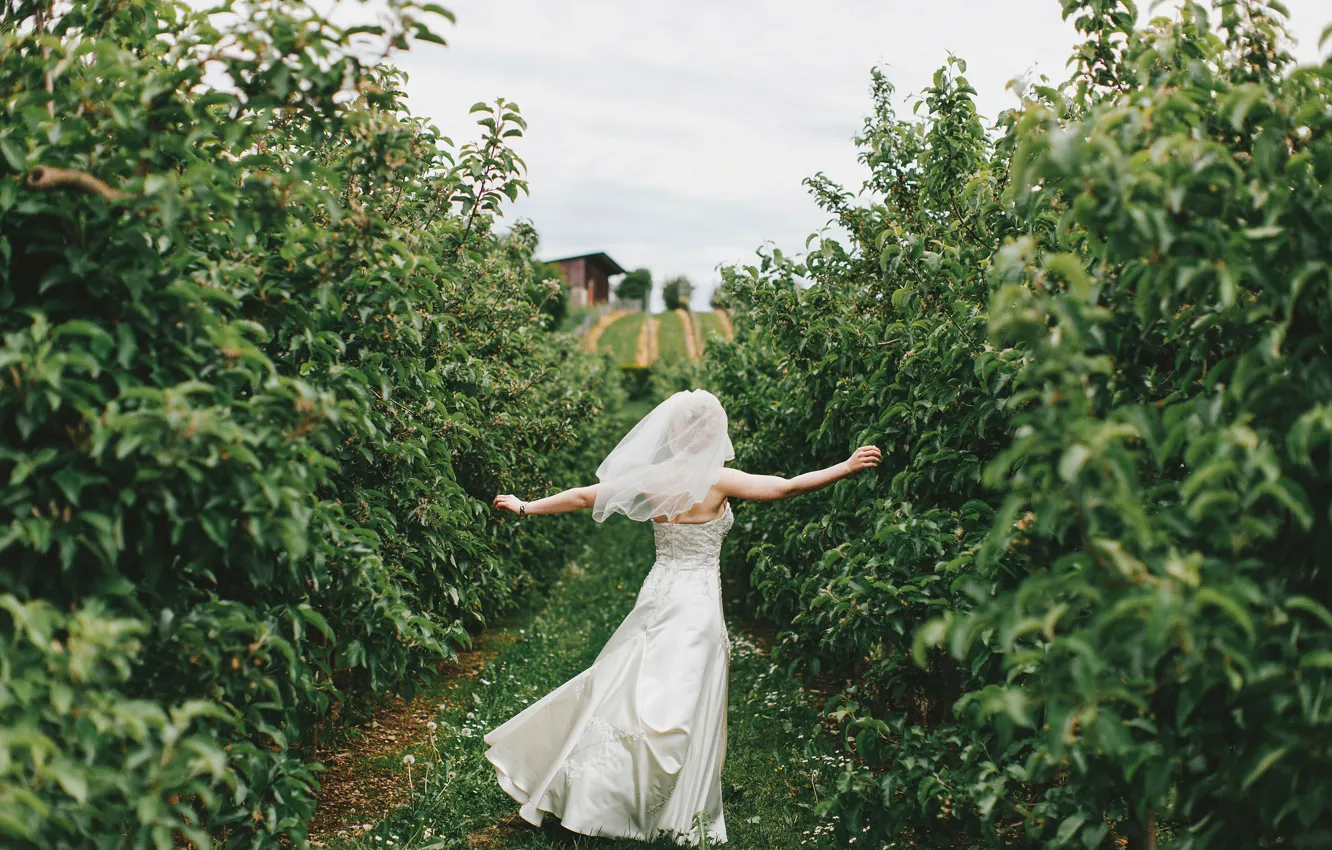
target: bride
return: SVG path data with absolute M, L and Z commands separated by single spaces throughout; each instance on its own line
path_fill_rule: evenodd
M 777 500 L 817 490 L 881 460 L 879 448 L 862 446 L 841 464 L 787 479 L 724 468 L 734 456 L 724 409 L 712 393 L 696 390 L 675 393 L 638 422 L 597 469 L 598 483 L 526 503 L 511 495 L 496 496 L 492 506 L 522 515 L 553 514 L 591 508 L 598 523 L 617 511 L 635 520 L 653 520 L 657 557 L 630 612 L 589 668 L 484 736 L 500 786 L 520 804 L 519 815 L 539 827 L 546 812 L 556 815 L 564 828 L 588 835 L 651 840 L 663 835 L 698 844 L 694 823 L 699 816 L 714 844 L 726 841 L 720 778 L 726 747 L 727 676 L 730 646 L 721 607 L 719 552 L 733 521 L 729 499 Z

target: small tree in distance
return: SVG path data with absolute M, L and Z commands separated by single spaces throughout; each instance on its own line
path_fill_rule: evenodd
M 645 268 L 640 268 L 625 274 L 614 290 L 616 295 L 620 300 L 643 299 L 645 303 L 652 290 L 652 279 L 650 271 Z
M 666 310 L 689 309 L 689 301 L 694 286 L 687 276 L 680 275 L 670 279 L 664 284 L 663 295 Z

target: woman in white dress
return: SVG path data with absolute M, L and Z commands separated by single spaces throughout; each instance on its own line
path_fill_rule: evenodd
M 546 812 L 556 815 L 564 828 L 583 834 L 649 840 L 665 835 L 697 845 L 696 818 L 699 814 L 712 842 L 726 841 L 720 778 L 726 747 L 727 676 L 730 646 L 721 606 L 719 551 L 733 520 L 730 498 L 772 501 L 814 491 L 881 461 L 875 446 L 859 447 L 846 462 L 788 479 L 724 468 L 734 456 L 722 405 L 711 393 L 696 390 L 676 393 L 653 410 L 628 433 L 597 470 L 598 483 L 527 503 L 511 495 L 496 496 L 493 506 L 522 515 L 553 514 L 591 508 L 598 523 L 617 511 L 637 520 L 653 520 L 657 556 L 630 613 L 602 649 L 592 666 L 486 735 L 487 757 L 495 766 L 499 785 L 520 804 L 519 815 L 539 827 Z

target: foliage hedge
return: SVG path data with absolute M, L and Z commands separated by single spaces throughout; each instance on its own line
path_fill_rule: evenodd
M 878 442 L 886 454 L 880 470 L 816 495 L 739 514 L 729 568 L 748 573 L 755 610 L 785 627 L 781 652 L 794 665 L 847 682 L 830 706 L 857 757 L 823 807 L 855 846 L 1151 848 L 1324 847 L 1332 843 L 1332 593 L 1326 546 L 1332 532 L 1332 63 L 1293 68 L 1277 2 L 1189 3 L 1138 28 L 1128 0 L 1061 0 L 1063 12 L 1085 36 L 1065 85 L 1033 84 L 989 132 L 976 112 L 963 60 L 950 58 L 910 119 L 894 114 L 888 80 L 873 75 L 874 110 L 857 139 L 868 174 L 864 201 L 820 176 L 809 186 L 847 236 L 820 240 L 802 261 L 773 250 L 726 275 L 724 300 L 737 312 L 735 343 L 710 343 L 707 373 L 730 413 L 740 467 L 791 474 L 837 461 L 859 443 Z
M 394 0 L 382 26 L 339 28 L 301 2 L 266 0 L 244 17 L 166 2 L 52 4 L 19 0 L 0 11 L 0 580 L 0 840 L 14 848 L 170 847 L 182 840 L 239 847 L 303 846 L 318 775 L 309 755 L 319 723 L 352 714 L 359 699 L 411 686 L 523 588 L 546 580 L 581 533 L 576 523 L 520 525 L 490 522 L 486 503 L 495 491 L 541 492 L 585 474 L 607 448 L 597 417 L 624 397 L 617 373 L 565 335 L 549 333 L 559 288 L 534 260 L 535 234 L 524 224 L 499 237 L 490 228 L 501 202 L 523 190 L 522 163 L 507 145 L 525 126 L 512 103 L 477 104 L 482 139 L 459 147 L 404 109 L 401 76 L 369 51 L 440 39 L 428 27 L 445 9 Z

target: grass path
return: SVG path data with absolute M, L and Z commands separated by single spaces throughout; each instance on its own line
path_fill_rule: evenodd
M 694 322 L 690 312 L 684 309 L 677 309 L 675 312 L 681 324 L 686 353 L 689 360 L 696 360 L 700 355 L 700 346 Z
M 632 365 L 638 362 L 638 349 L 642 328 L 647 317 L 643 312 L 620 312 L 613 315 L 617 317 L 608 324 L 598 338 L 596 350 L 600 352 L 612 352 L 618 365 Z
M 655 317 L 648 315 L 641 324 L 636 347 L 636 365 L 643 366 L 648 366 L 656 361 L 658 354 L 658 321 Z
M 730 340 L 734 338 L 734 331 L 730 315 L 728 310 L 724 308 L 718 308 L 713 311 L 712 315 L 718 323 L 722 335 L 725 339 Z
M 685 361 L 688 357 L 684 334 L 684 330 L 679 317 L 671 310 L 658 315 L 659 324 L 660 358 L 663 363 L 671 364 Z
M 373 813 L 347 810 L 315 837 L 324 846 L 355 850 L 492 850 L 547 850 L 551 848 L 596 848 L 602 850 L 676 846 L 663 840 L 653 844 L 586 837 L 563 831 L 551 819 L 539 830 L 518 819 L 515 804 L 495 783 L 493 767 L 484 759 L 482 735 L 588 666 L 630 608 L 653 557 L 651 531 L 639 523 L 611 521 L 590 534 L 583 555 L 567 566 L 545 605 L 499 629 L 463 672 L 433 684 L 402 715 L 411 728 L 393 730 L 394 745 L 367 748 L 362 767 L 396 786 L 376 793 L 387 802 Z M 730 849 L 751 850 L 833 847 L 831 829 L 814 815 L 814 806 L 838 772 L 843 758 L 802 690 L 781 672 L 751 636 L 733 622 L 727 759 L 723 780 Z M 410 779 L 404 757 L 411 756 Z M 366 737 L 384 739 L 371 729 Z
M 621 311 L 613 311 L 601 315 L 596 322 L 588 331 L 583 340 L 583 345 L 587 351 L 595 353 L 598 349 L 598 345 L 602 335 L 608 327 L 628 313 Z
M 619 311 L 603 315 L 584 337 L 584 344 L 590 351 L 611 352 L 620 365 L 650 366 L 659 360 L 669 363 L 698 359 L 702 354 L 706 339 L 711 337 L 732 338 L 729 316 L 724 310 L 696 314 L 680 309 L 653 315 L 644 313 Z

